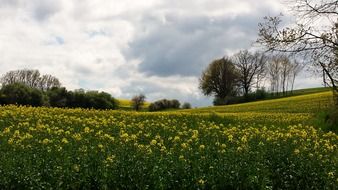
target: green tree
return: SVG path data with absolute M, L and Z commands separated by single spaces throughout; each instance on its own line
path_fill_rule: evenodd
M 67 88 L 62 87 L 62 88 L 57 87 L 53 87 L 47 91 L 47 94 L 49 98 L 49 102 L 50 106 L 55 107 L 67 107 L 68 105 L 67 101 L 68 93 L 66 89 Z
M 220 59 L 214 60 L 203 72 L 201 77 L 199 81 L 199 87 L 202 91 L 204 95 L 209 96 L 213 96 L 217 99 L 221 99 L 226 104 L 228 97 L 235 96 L 238 91 L 238 85 L 239 73 L 233 62 L 228 58 L 225 57 Z
M 23 105 L 40 106 L 44 105 L 44 99 L 43 94 L 40 90 L 32 88 L 26 85 L 19 83 L 14 83 L 12 84 L 6 85 L 2 87 L 1 91 L 2 97 L 2 102 L 5 104 L 14 104 Z
M 191 109 L 191 104 L 187 102 L 185 102 L 184 104 L 183 102 L 182 109 Z
M 116 109 L 117 107 L 117 103 L 115 99 L 109 94 L 105 92 L 90 91 L 86 93 L 87 105 L 89 108 L 100 109 Z

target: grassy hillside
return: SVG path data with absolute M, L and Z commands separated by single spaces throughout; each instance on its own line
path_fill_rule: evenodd
M 309 125 L 321 127 L 321 124 L 317 124 L 316 117 L 317 114 L 326 110 L 332 103 L 332 92 L 327 91 L 316 93 L 276 99 L 231 105 L 223 106 L 217 106 L 193 109 L 189 110 L 183 110 L 180 112 L 184 113 L 209 115 L 222 122 L 226 121 L 230 123 L 253 123 L 267 125 L 287 126 L 297 124 Z
M 332 92 L 327 91 L 323 92 L 303 95 L 282 98 L 270 100 L 266 100 L 247 103 L 238 104 L 222 106 L 217 106 L 187 110 L 184 110 L 184 112 L 197 113 L 206 113 L 210 112 L 225 113 L 230 113 L 253 112 L 257 112 L 280 113 L 314 113 L 321 109 L 325 108 L 332 103 Z
M 332 89 L 328 87 L 319 87 L 317 88 L 312 88 L 302 89 L 294 90 L 291 94 L 289 91 L 289 94 L 294 95 L 302 95 L 316 93 L 329 91 Z

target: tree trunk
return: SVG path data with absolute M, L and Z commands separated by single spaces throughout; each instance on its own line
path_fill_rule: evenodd
M 295 77 L 295 73 L 293 76 L 292 83 L 291 92 L 293 95 L 294 84 L 296 75 Z

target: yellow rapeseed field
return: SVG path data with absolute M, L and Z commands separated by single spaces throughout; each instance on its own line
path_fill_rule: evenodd
M 234 110 L 218 114 L 173 112 L 167 113 L 145 113 L 114 111 L 104 111 L 76 109 L 42 108 L 6 106 L 0 108 L 0 189 L 237 189 L 333 189 L 338 187 L 338 137 L 335 133 L 323 131 L 303 123 L 312 117 L 314 107 L 303 106 L 304 111 L 278 112 L 269 112 L 259 107 L 255 113 L 251 107 L 236 114 Z M 301 110 L 290 106 L 289 110 Z M 325 92 L 318 97 L 326 97 Z

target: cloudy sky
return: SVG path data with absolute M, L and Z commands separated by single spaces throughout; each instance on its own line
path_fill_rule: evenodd
M 82 89 L 105 91 L 119 98 L 129 98 L 138 93 L 144 93 L 148 101 L 152 101 L 163 98 L 178 99 L 182 102 L 188 101 L 195 106 L 206 106 L 211 104 L 211 98 L 203 97 L 198 88 L 198 78 L 203 70 L 213 59 L 232 54 L 240 49 L 249 48 L 257 37 L 257 25 L 265 15 L 273 16 L 285 11 L 285 6 L 276 0 L 126 0 L 0 0 L 0 76 L 10 70 L 25 69 L 37 69 L 44 74 L 51 74 L 57 77 L 67 89 Z M 296 82 L 296 88 L 312 87 L 321 85 L 321 81 L 305 73 Z

